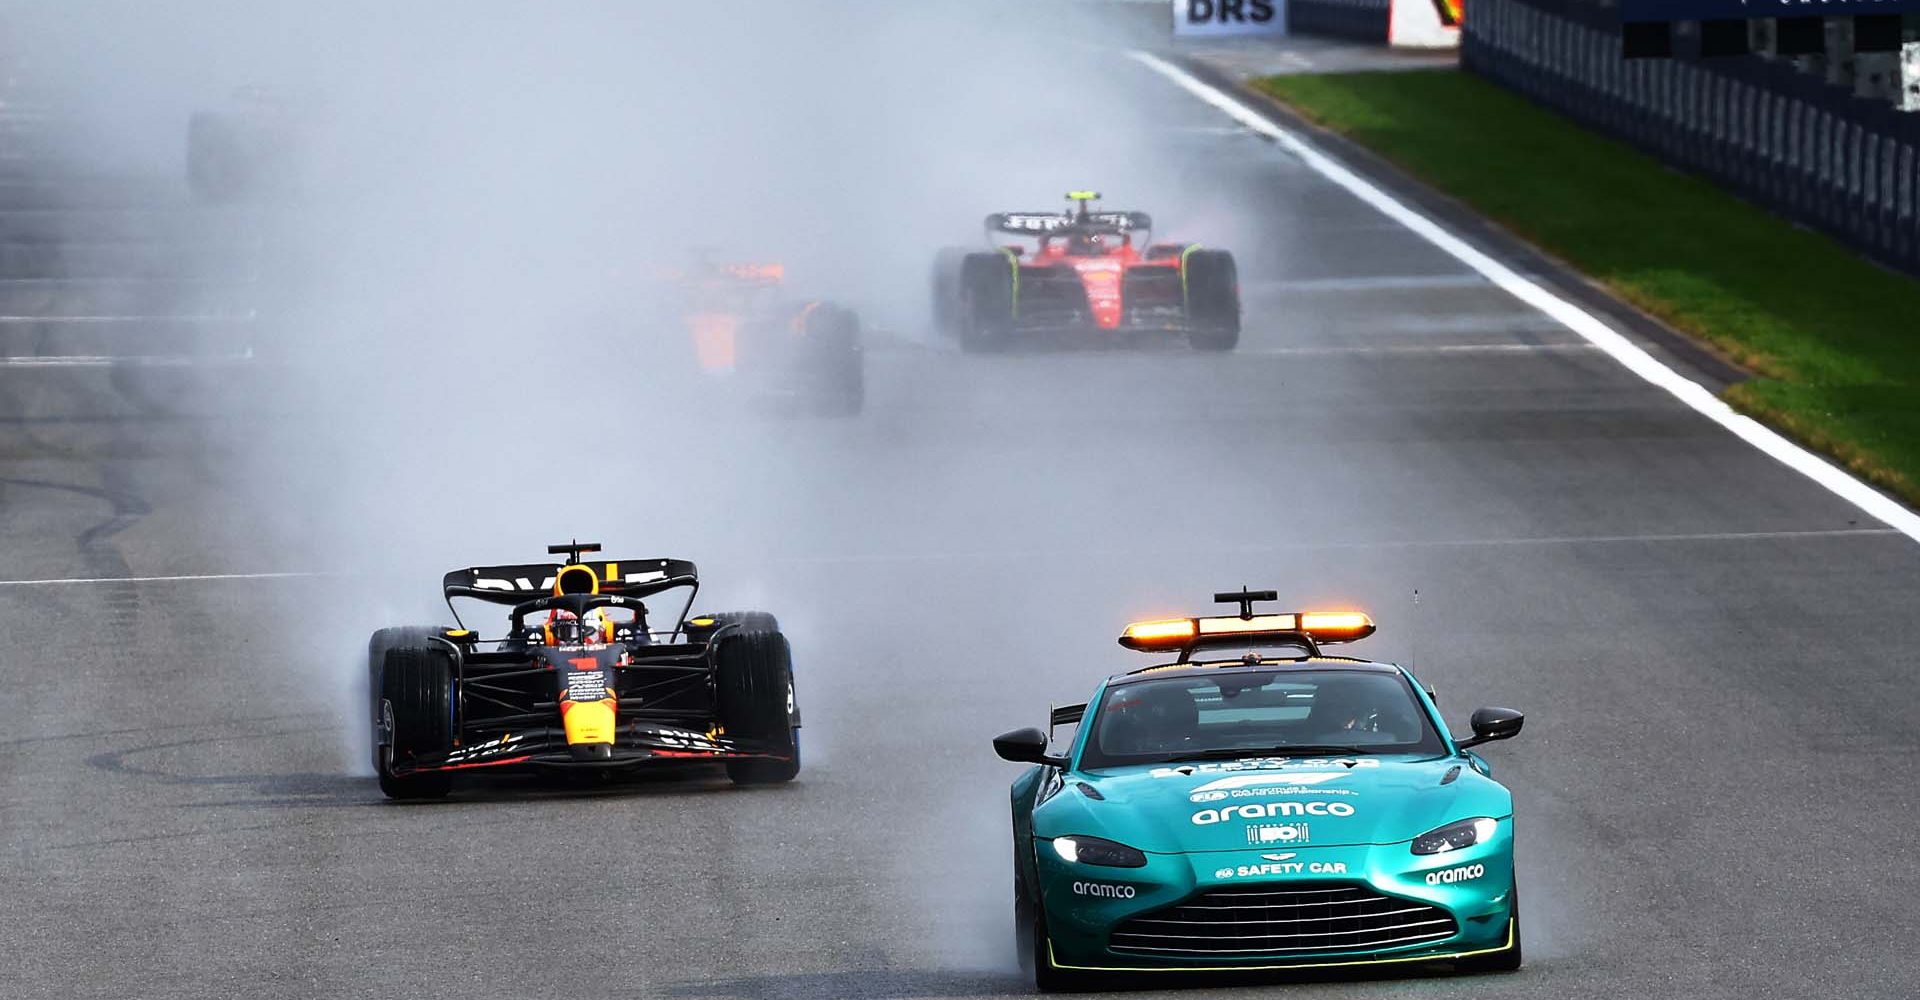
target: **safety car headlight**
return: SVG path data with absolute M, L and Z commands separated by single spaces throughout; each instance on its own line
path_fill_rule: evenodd
M 1147 865 L 1147 859 L 1142 851 L 1104 839 L 1082 836 L 1055 837 L 1051 842 L 1057 855 L 1068 862 L 1111 867 L 1138 868 Z
M 1469 847 L 1490 840 L 1497 830 L 1498 820 L 1483 817 L 1464 820 L 1448 824 L 1415 838 L 1411 845 L 1412 853 L 1418 855 L 1431 855 L 1444 853 Z

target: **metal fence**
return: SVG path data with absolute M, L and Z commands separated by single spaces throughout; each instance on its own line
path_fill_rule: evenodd
M 1565 0 L 1472 0 L 1463 33 L 1462 61 L 1467 68 L 1587 125 L 1629 141 L 1670 162 L 1706 176 L 1749 199 L 1830 234 L 1889 264 L 1920 274 L 1920 114 L 1901 113 L 1885 103 L 1860 99 L 1780 62 L 1759 58 L 1623 60 L 1618 16 L 1612 9 Z
M 1289 31 L 1333 36 L 1382 43 L 1388 41 L 1391 0 L 1289 0 L 1287 7 Z

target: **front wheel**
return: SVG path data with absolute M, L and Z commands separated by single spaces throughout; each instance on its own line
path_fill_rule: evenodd
M 1189 252 L 1182 261 L 1182 276 L 1189 341 L 1194 350 L 1227 351 L 1237 347 L 1241 331 L 1241 311 L 1236 263 L 1228 251 L 1202 249 Z
M 388 649 L 382 673 L 382 721 L 390 733 L 390 743 L 376 761 L 380 789 L 391 799 L 443 798 L 450 790 L 450 777 L 444 772 L 395 774 L 396 765 L 446 754 L 452 747 L 456 728 L 452 658 L 449 652 L 429 646 L 406 645 Z
M 1017 300 L 1018 262 L 1009 255 L 1000 253 L 974 253 L 966 256 L 962 265 L 959 337 L 961 349 L 972 354 L 1002 350 L 1011 339 L 1018 308 Z
M 386 748 L 378 741 L 377 734 L 383 723 L 382 707 L 384 698 L 383 679 L 387 653 L 390 649 L 401 646 L 426 647 L 431 641 L 429 637 L 443 633 L 453 626 L 405 626 L 382 628 L 371 635 L 368 646 L 368 672 L 369 718 L 377 737 L 371 741 L 373 767 L 378 773 Z
M 719 721 L 729 737 L 748 741 L 769 753 L 769 757 L 726 762 L 728 777 L 736 784 L 765 784 L 789 782 L 799 773 L 800 761 L 790 649 L 784 635 L 770 629 L 761 631 L 730 631 L 720 634 L 715 659 L 715 680 Z

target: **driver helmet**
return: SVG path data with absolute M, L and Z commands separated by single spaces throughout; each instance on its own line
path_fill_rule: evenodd
M 551 647 L 594 644 L 612 642 L 614 623 L 598 610 L 589 611 L 584 618 L 568 610 L 553 610 L 543 628 L 543 638 L 546 645 Z
M 1068 236 L 1068 253 L 1080 256 L 1100 256 L 1109 252 L 1110 246 L 1108 237 L 1104 234 L 1096 232 L 1076 232 Z

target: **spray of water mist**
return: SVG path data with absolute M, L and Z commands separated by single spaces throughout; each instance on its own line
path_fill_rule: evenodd
M 830 724 L 883 700 L 855 673 L 884 667 L 899 684 L 951 666 L 954 654 L 901 638 L 1054 598 L 1066 580 L 1039 573 L 1023 595 L 976 562 L 897 594 L 898 553 L 1009 550 L 1125 537 L 1134 527 L 1106 519 L 1103 498 L 1123 480 L 1097 455 L 1060 454 L 1050 504 L 1026 503 L 1029 485 L 994 475 L 1035 455 L 960 452 L 953 467 L 893 447 L 907 421 L 917 434 L 964 443 L 1000 391 L 1027 392 L 1055 408 L 1029 449 L 1061 447 L 1090 401 L 1030 384 L 969 383 L 970 398 L 940 398 L 882 355 L 892 342 L 926 343 L 928 270 L 935 248 L 977 240 L 984 212 L 1053 207 L 1065 189 L 1099 186 L 1116 206 L 1151 210 L 1176 235 L 1247 244 L 1162 134 L 1147 130 L 1138 92 L 1111 89 L 1115 23 L 1103 5 L 863 3 L 709 5 L 228 0 L 142 5 L 64 0 L 12 8 L 16 36 L 34 38 L 33 70 L 83 110 L 84 155 L 113 171 L 179 177 L 188 114 L 225 105 L 235 85 L 266 84 L 304 100 L 303 152 L 283 187 L 261 202 L 201 210 L 211 224 L 258 238 L 261 365 L 223 395 L 234 411 L 219 437 L 276 566 L 351 574 L 286 611 L 312 639 L 282 665 L 306 687 L 327 676 L 343 726 L 341 768 L 365 769 L 361 664 L 366 634 L 384 624 L 441 622 L 435 586 L 447 567 L 538 558 L 546 543 L 578 536 L 623 555 L 682 555 L 701 562 L 715 606 L 763 606 L 780 614 L 799 649 L 825 650 L 846 633 L 848 618 L 893 614 L 897 635 L 875 637 L 861 658 L 816 656 L 805 662 L 811 760 L 827 761 L 866 740 Z M 851 304 L 876 332 L 868 413 L 850 422 L 742 411 L 688 385 L 687 337 L 658 278 L 698 254 L 784 262 L 794 290 Z M 999 865 L 1003 815 L 929 815 L 921 833 L 967 863 Z M 950 896 L 997 942 L 1003 893 Z M 1110 609 L 1054 605 L 1064 618 L 1085 617 L 1103 639 Z M 1000 966 L 999 946 L 956 959 Z M 814 590 L 821 579 L 856 583 L 851 593 Z M 841 559 L 869 570 L 827 573 Z

